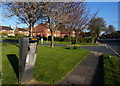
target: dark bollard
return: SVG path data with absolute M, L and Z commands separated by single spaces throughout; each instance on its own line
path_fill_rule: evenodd
M 29 38 L 19 38 L 19 83 L 23 82 L 22 81 L 22 78 L 25 70 L 25 66 L 26 60 L 28 49 Z
M 28 81 L 32 79 L 32 77 L 34 70 L 34 64 L 36 60 L 37 48 L 38 43 L 38 39 L 32 38 L 19 38 L 19 82 L 20 84 L 26 82 L 24 81 Z

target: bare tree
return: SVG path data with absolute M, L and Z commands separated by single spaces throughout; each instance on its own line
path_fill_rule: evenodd
M 66 25 L 68 27 L 69 35 L 75 30 L 76 31 L 76 35 L 75 39 L 76 37 L 76 43 L 77 41 L 77 40 L 80 34 L 80 32 L 86 28 L 90 22 L 92 18 L 94 18 L 97 14 L 99 10 L 91 16 L 90 14 L 90 10 L 91 9 L 87 8 L 87 6 L 85 2 L 75 2 L 77 3 L 72 3 L 73 6 L 74 7 L 67 9 L 71 11 L 69 17 L 68 21 Z
M 8 13 L 5 13 L 8 15 L 4 15 L 8 18 L 13 16 L 17 16 L 18 20 L 22 23 L 27 24 L 30 29 L 30 35 L 32 38 L 32 30 L 34 26 L 35 22 L 36 24 L 38 20 L 39 21 L 43 15 L 43 8 L 45 4 L 44 2 L 5 2 L 4 4 L 5 10 L 6 8 Z
M 60 2 L 54 3 L 56 2 L 50 2 L 52 3 L 47 3 L 45 6 L 44 10 L 46 17 L 45 18 L 48 22 L 49 28 L 51 32 L 51 39 L 52 37 L 51 44 L 51 48 L 55 47 L 54 46 L 54 35 L 55 31 L 57 31 L 58 30 L 61 23 L 63 24 L 68 21 L 69 15 L 69 11 L 71 11 L 67 9 L 72 5 L 70 5 L 71 3 Z
M 78 28 L 80 25 L 81 23 L 83 25 L 84 24 L 82 20 L 83 18 L 85 21 L 85 17 L 82 16 L 86 15 L 85 10 L 87 9 L 85 8 L 86 6 L 84 2 L 75 2 L 77 3 L 72 3 L 72 8 L 67 9 L 71 11 L 69 17 L 68 21 L 66 25 L 68 28 L 67 29 L 69 33 L 69 37 L 75 29 L 77 29 L 76 32 L 78 32 Z M 71 38 L 69 41 L 71 42 Z M 87 15 L 88 15 L 89 14 L 87 14 Z M 79 26 L 78 27 L 78 25 L 79 25 Z M 76 35 L 77 35 L 77 34 L 76 33 Z
M 76 42 L 77 42 L 79 35 L 80 37 L 81 31 L 82 31 L 87 28 L 87 27 L 93 18 L 95 18 L 98 12 L 99 12 L 99 8 L 98 11 L 91 15 L 90 13 L 90 9 L 86 7 L 88 6 L 84 3 L 82 4 L 81 4 L 79 9 L 82 8 L 80 9 L 82 10 L 78 11 L 78 15 L 79 14 L 81 15 L 77 17 L 79 18 L 77 19 L 75 24 L 76 28 Z

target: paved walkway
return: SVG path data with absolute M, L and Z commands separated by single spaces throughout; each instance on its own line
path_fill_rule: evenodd
M 78 86 L 80 84 L 87 84 L 92 85 L 94 84 L 95 86 L 96 84 L 99 85 L 103 86 L 101 85 L 102 83 L 102 58 L 100 56 L 103 54 L 101 53 L 91 51 L 87 58 L 80 64 L 66 77 L 65 78 L 64 80 L 59 83 L 62 84 L 70 84 L 70 86 L 76 86 L 76 85 Z

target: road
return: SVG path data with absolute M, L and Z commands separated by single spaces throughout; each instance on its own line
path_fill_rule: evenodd
M 101 46 L 82 46 L 83 49 L 86 49 L 94 51 L 103 53 L 113 55 L 119 57 L 120 57 L 120 38 L 119 40 L 117 39 L 103 39 L 102 38 L 101 43 L 106 45 Z M 18 41 L 16 41 L 10 40 L 12 41 L 8 40 L 4 40 L 5 42 L 9 42 L 18 43 Z M 55 46 L 65 47 L 68 45 L 63 45 L 55 44 Z M 51 45 L 49 44 L 45 43 L 47 44 L 38 44 L 41 45 Z
M 104 39 L 100 41 L 103 42 L 101 43 L 107 44 L 108 47 L 112 49 L 113 49 L 113 50 L 116 54 L 120 55 L 120 39 Z
M 112 55 L 119 57 L 120 57 L 120 40 L 116 39 L 103 39 L 102 38 L 101 43 L 106 45 L 102 46 L 83 46 L 82 48 L 90 50 L 99 52 Z

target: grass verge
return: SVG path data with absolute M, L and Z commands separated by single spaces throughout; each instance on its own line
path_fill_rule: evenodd
M 16 55 L 18 58 L 18 47 L 9 43 L 2 43 L 2 84 L 16 84 L 14 83 L 18 82 L 16 75 L 12 66 L 11 65 L 11 64 L 7 56 L 8 55 L 13 54 L 11 55 Z M 17 62 L 14 61 L 14 58 L 11 57 L 12 61 L 13 59 L 13 64 Z
M 57 41 L 54 41 L 54 44 L 58 44 L 67 45 L 72 45 L 68 42 L 64 42 L 66 41 L 61 42 Z M 76 43 L 76 45 L 98 45 L 100 44 L 92 43 Z M 46 43 L 50 44 L 52 42 L 50 41 L 45 41 L 42 43 Z
M 34 75 L 34 79 L 40 82 L 45 83 L 57 83 L 62 79 L 75 68 L 77 64 L 79 64 L 88 54 L 89 52 L 90 51 L 79 48 L 69 48 L 59 47 L 51 48 L 48 46 L 38 46 L 37 59 L 36 59 Z M 10 43 L 3 43 L 2 46 L 2 69 L 3 67 L 2 74 L 2 84 L 16 84 L 18 81 L 15 71 L 12 65 L 11 66 L 10 58 L 11 58 L 13 64 L 15 65 L 16 63 L 15 59 L 17 59 L 13 57 L 7 58 L 9 57 L 6 55 L 11 55 L 12 53 L 12 56 L 16 56 L 18 59 L 18 49 L 17 45 Z
M 67 42 L 63 41 L 63 42 L 58 41 L 54 41 L 54 44 L 58 44 L 69 45 L 71 43 Z M 43 41 L 43 43 L 47 43 L 50 44 L 52 42 L 50 41 Z
M 104 84 L 111 84 L 113 86 L 118 86 L 118 85 L 120 82 L 120 58 L 114 57 L 116 56 L 112 56 L 105 54 L 103 56 L 103 75 L 104 79 L 102 80 L 104 80 Z
M 74 67 L 78 64 L 87 56 L 89 51 L 87 50 L 86 50 L 79 48 L 80 49 L 69 48 L 59 47 L 51 48 L 48 46 L 39 46 L 38 48 L 37 59 L 35 65 L 35 67 L 34 78 L 39 81 L 43 83 L 54 84 L 59 83 L 63 77 L 64 78 L 69 72 L 71 72 Z

